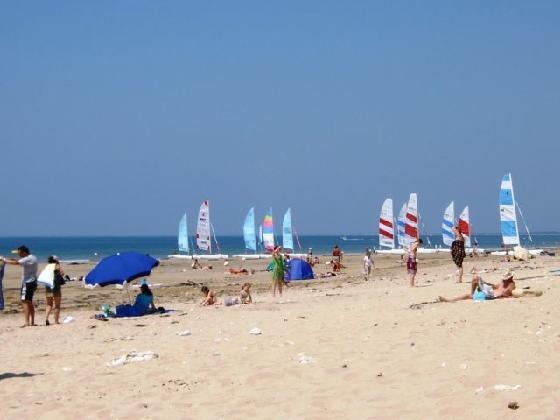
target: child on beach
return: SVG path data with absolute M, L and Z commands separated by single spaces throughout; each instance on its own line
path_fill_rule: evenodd
M 248 304 L 252 303 L 252 298 L 250 293 L 250 289 L 252 285 L 251 283 L 243 283 L 240 295 L 240 300 L 242 304 Z
M 206 286 L 202 286 L 201 289 L 202 294 L 206 297 L 200 302 L 200 305 L 204 306 L 215 305 L 217 301 L 215 296 L 213 292 L 209 290 L 210 289 Z
M 366 281 L 368 281 L 371 273 L 371 271 L 374 266 L 374 262 L 371 256 L 371 250 L 367 249 L 365 255 L 363 259 L 363 264 L 362 269 L 365 280 Z

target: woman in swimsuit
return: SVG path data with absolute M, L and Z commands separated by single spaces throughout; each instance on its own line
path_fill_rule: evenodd
M 451 248 L 451 252 L 452 258 L 454 262 L 457 267 L 457 283 L 462 283 L 463 271 L 463 261 L 466 255 L 465 250 L 465 245 L 464 238 L 460 231 L 458 226 L 456 226 L 452 229 L 455 235 L 455 239 L 452 243 Z

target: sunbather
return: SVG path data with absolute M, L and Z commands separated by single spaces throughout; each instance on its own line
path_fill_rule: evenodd
M 471 293 L 452 298 L 446 298 L 441 296 L 437 297 L 440 302 L 456 302 L 456 301 L 473 299 L 478 300 L 488 300 L 492 299 L 513 297 L 513 292 L 516 286 L 513 278 L 513 274 L 508 271 L 499 283 L 495 284 L 484 282 L 481 276 L 473 272 L 473 277 L 471 283 Z

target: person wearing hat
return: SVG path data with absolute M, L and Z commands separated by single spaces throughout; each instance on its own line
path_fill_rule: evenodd
M 38 261 L 36 257 L 30 253 L 29 247 L 22 245 L 11 253 L 18 253 L 19 259 L 5 258 L 3 262 L 13 265 L 20 265 L 22 268 L 22 282 L 20 294 L 24 315 L 25 322 L 23 327 L 35 325 L 35 313 L 33 303 L 33 296 L 37 286 Z
M 516 287 L 513 277 L 513 273 L 509 270 L 503 275 L 501 280 L 499 283 L 495 284 L 484 282 L 479 274 L 475 273 L 473 268 L 473 276 L 471 284 L 471 293 L 452 298 L 445 298 L 439 295 L 438 300 L 441 302 L 453 302 L 472 299 L 477 300 L 490 300 L 500 298 L 507 298 L 514 297 L 514 291 Z

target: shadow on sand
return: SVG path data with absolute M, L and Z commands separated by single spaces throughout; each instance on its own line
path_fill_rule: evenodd
M 36 376 L 41 375 L 45 375 L 42 373 L 37 373 L 39 374 L 26 372 L 20 373 L 11 373 L 7 372 L 9 373 L 4 373 L 0 374 L 0 381 L 7 379 L 16 378 L 24 378 Z

